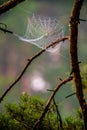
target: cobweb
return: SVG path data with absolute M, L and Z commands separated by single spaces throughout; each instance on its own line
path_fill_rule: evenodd
M 26 31 L 24 36 L 22 37 L 16 34 L 15 34 L 19 39 L 28 43 L 33 44 L 40 48 L 45 49 L 47 45 L 48 46 L 51 43 L 58 39 L 58 38 L 62 38 L 64 35 L 64 30 L 63 26 L 64 27 L 60 22 L 60 21 L 55 18 L 48 17 L 42 16 L 35 16 L 33 15 L 32 17 L 28 18 L 28 23 Z M 59 44 L 56 45 L 56 46 L 48 48 L 47 51 L 52 52 L 56 52 L 58 50 L 59 46 Z

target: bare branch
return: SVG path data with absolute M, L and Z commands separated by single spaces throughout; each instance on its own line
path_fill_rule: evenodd
M 55 99 L 53 97 L 53 102 L 56 109 L 57 115 L 57 122 L 61 122 L 59 123 L 61 124 L 58 123 L 58 130 L 59 128 L 59 124 L 61 129 L 62 130 L 63 130 L 63 124 L 60 113 L 59 114 L 58 105 L 56 103 Z
M 10 1 L 6 2 L 0 6 L 0 14 L 4 13 L 10 9 L 14 7 L 20 3 L 24 1 L 25 0 L 8 0 Z
M 32 130 L 35 130 L 37 126 L 41 123 L 47 112 L 51 102 L 53 99 L 55 95 L 58 91 L 60 88 L 61 87 L 63 87 L 61 86 L 72 80 L 74 78 L 71 76 L 61 81 L 54 89 L 51 95 L 48 100 L 44 110 L 40 118 L 35 124 Z
M 6 26 L 5 28 L 0 27 L 0 30 L 6 33 L 8 33 L 12 34 L 14 33 L 6 28 L 8 27 L 4 24 L 4 26 Z M 4 23 L 0 23 L 1 24 L 2 24 Z
M 27 64 L 25 66 L 22 71 L 17 78 L 8 88 L 3 94 L 0 98 L 0 103 L 6 95 L 11 89 L 21 78 L 29 66 L 32 62 L 33 61 L 38 57 L 44 52 L 47 50 L 45 49 L 49 49 L 48 48 L 57 44 L 62 41 L 64 42 L 64 41 L 69 39 L 69 37 L 68 36 L 58 39 L 54 42 L 49 44 L 46 48 L 41 50 L 32 57 L 29 59 L 28 60 Z
M 82 87 L 82 83 L 81 79 L 79 66 L 78 55 L 77 43 L 78 39 L 78 24 L 80 23 L 79 19 L 80 21 L 80 11 L 84 0 L 75 0 L 71 15 L 70 24 L 70 54 L 72 69 L 72 73 L 74 76 L 74 81 L 76 89 L 76 93 L 80 106 L 82 110 L 85 127 L 85 130 L 87 130 L 87 106 L 84 96 Z

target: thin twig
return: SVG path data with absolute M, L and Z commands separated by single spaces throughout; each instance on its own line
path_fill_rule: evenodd
M 75 92 L 71 94 L 70 94 L 64 98 L 68 98 L 74 95 L 76 95 L 76 92 Z
M 66 78 L 59 83 L 54 89 L 54 90 L 48 100 L 44 110 L 41 116 L 40 117 L 40 118 L 35 124 L 32 130 L 35 130 L 37 126 L 41 123 L 47 112 L 51 102 L 57 92 L 60 88 L 60 87 L 73 79 L 73 77 L 71 76 L 67 78 Z
M 6 33 L 6 32 L 12 34 L 13 34 L 13 32 L 5 28 L 0 27 L 0 30 Z
M 0 23 L 2 25 L 4 25 L 4 27 L 0 27 L 0 30 L 4 32 L 5 33 L 15 34 L 14 33 L 13 31 L 7 29 L 7 25 L 4 23 Z
M 29 66 L 32 62 L 34 60 L 38 57 L 44 52 L 47 51 L 45 50 L 52 46 L 57 44 L 62 41 L 68 40 L 68 36 L 66 37 L 65 37 L 58 39 L 54 42 L 49 45 L 44 49 L 42 49 L 32 57 L 30 58 L 29 59 L 27 63 L 20 74 L 19 75 L 16 79 L 8 88 L 3 94 L 0 98 L 0 103 L 6 95 L 11 89 L 21 78 Z
M 60 123 L 60 126 L 61 130 L 63 130 L 63 125 L 60 113 L 59 114 L 58 105 L 56 103 L 55 99 L 53 97 L 53 102 L 56 109 L 57 115 L 57 121 L 61 122 Z M 59 122 L 58 124 L 58 130 L 59 130 Z

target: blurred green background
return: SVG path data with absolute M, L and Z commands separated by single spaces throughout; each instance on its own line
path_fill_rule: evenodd
M 56 86 L 59 81 L 59 78 L 64 78 L 68 76 L 70 72 L 70 68 L 69 49 L 69 42 L 65 41 L 67 42 L 64 42 L 60 49 L 57 53 L 53 54 L 46 52 L 39 57 L 31 64 L 26 72 L 19 82 L 19 83 L 16 84 L 6 96 L 4 100 L 2 102 L 0 108 L 0 110 L 3 110 L 3 106 L 7 104 L 9 102 L 18 102 L 19 97 L 21 93 L 27 92 L 30 95 L 39 95 L 43 98 L 48 98 L 51 93 L 50 91 L 47 91 L 47 89 L 52 89 Z M 64 35 L 69 35 L 68 25 L 71 12 L 74 0 L 65 0 L 67 1 L 61 0 L 26 0 L 26 1 L 20 4 L 14 8 L 8 11 L 0 16 L 0 23 L 2 23 L 6 24 L 8 29 L 22 36 L 25 34 L 28 22 L 28 17 L 35 15 L 39 15 L 52 17 L 56 17 L 64 26 Z M 3 93 L 16 78 L 19 74 L 24 66 L 27 62 L 27 59 L 36 54 L 40 49 L 35 46 L 31 44 L 28 44 L 20 40 L 14 36 L 10 34 L 0 31 L 0 97 Z M 55 98 L 59 105 L 59 108 L 63 116 L 74 113 L 75 109 L 79 108 L 78 102 L 75 95 L 67 99 L 65 99 L 66 96 L 74 92 L 75 91 L 74 87 L 71 82 L 62 87 L 56 95 Z M 80 22 L 79 26 L 78 47 L 79 59 L 82 63 L 81 62 L 81 66 L 83 66 L 87 64 L 87 38 L 86 34 L 87 28 L 87 21 L 85 22 Z M 83 19 L 87 19 L 87 2 L 85 1 L 82 8 L 81 13 L 81 18 Z M 7 0 L 1 0 L 0 3 L 1 4 Z M 2 27 L 4 25 L 0 24 L 1 28 Z M 87 68 L 86 66 L 86 70 L 87 72 Z

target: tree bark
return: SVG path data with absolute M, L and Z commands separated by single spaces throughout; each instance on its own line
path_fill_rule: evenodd
M 24 1 L 25 0 L 8 0 L 10 1 L 6 2 L 0 6 L 0 16 L 3 12 L 4 13 L 10 9 L 14 7 L 18 4 Z
M 72 72 L 74 76 L 74 81 L 76 90 L 76 94 L 81 108 L 84 122 L 85 130 L 87 130 L 87 106 L 84 96 L 82 87 L 82 83 L 81 78 L 79 66 L 78 55 L 77 43 L 78 37 L 78 24 L 80 23 L 79 19 L 80 21 L 80 13 L 81 7 L 83 3 L 84 0 L 75 0 L 71 14 L 70 23 L 69 27 L 70 25 L 70 55 L 72 70 Z

